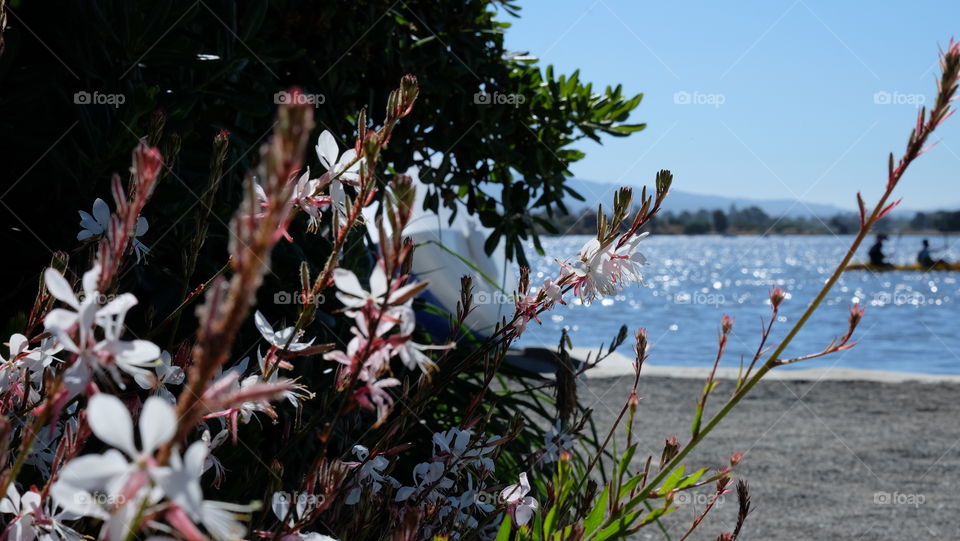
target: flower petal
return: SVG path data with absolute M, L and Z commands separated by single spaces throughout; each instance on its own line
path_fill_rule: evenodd
M 212 537 L 218 541 L 230 541 L 243 538 L 246 533 L 246 528 L 238 521 L 228 505 L 222 502 L 204 501 L 202 505 L 202 510 L 203 524 Z
M 329 131 L 325 130 L 319 135 L 316 147 L 316 152 L 321 163 L 326 170 L 331 170 L 336 163 L 339 152 L 339 148 L 335 138 Z
M 123 475 L 130 467 L 128 461 L 117 450 L 108 450 L 107 453 L 83 455 L 72 460 L 66 464 L 60 472 L 56 484 L 68 486 L 75 490 L 90 492 L 95 491 L 101 491 L 109 484 L 111 480 Z M 74 509 L 67 502 L 61 501 L 58 497 L 58 502 L 66 509 Z
M 0 500 L 0 513 L 9 514 L 18 514 L 20 506 L 20 496 L 14 483 L 10 482 L 7 487 L 6 497 Z
M 150 454 L 160 446 L 171 440 L 175 434 L 177 426 L 177 419 L 176 414 L 172 406 L 161 398 L 153 396 L 147 399 L 140 415 L 139 428 L 143 453 Z
M 255 324 L 258 330 L 267 341 L 273 343 L 274 339 L 274 330 L 268 321 L 258 309 L 255 313 Z
M 125 316 L 127 311 L 138 303 L 138 301 L 135 295 L 128 293 L 124 293 L 111 300 L 111 301 L 97 312 L 97 316 L 110 316 L 123 314 Z M 123 318 L 118 318 L 122 321 Z
M 125 452 L 131 457 L 135 457 L 137 453 L 133 438 L 133 426 L 131 416 L 125 405 L 116 396 L 100 393 L 91 397 L 88 407 L 88 421 L 93 432 L 99 439 L 112 446 Z
M 349 295 L 360 298 L 366 298 L 367 292 L 362 288 L 356 275 L 348 270 L 339 268 L 334 270 L 334 282 L 338 290 Z
M 206 443 L 202 441 L 197 441 L 189 446 L 184 456 L 184 470 L 198 479 L 203 472 L 203 467 L 209 451 Z
M 92 235 L 99 235 L 103 233 L 103 227 L 98 223 L 94 217 L 84 211 L 80 210 L 78 212 L 81 218 L 79 225 L 89 233 Z
M 380 263 L 375 264 L 370 277 L 370 291 L 371 295 L 378 298 L 382 297 L 387 293 L 388 283 L 386 274 Z
M 110 219 L 110 209 L 106 202 L 102 198 L 97 198 L 93 205 L 93 215 L 98 224 L 105 230 L 108 227 Z
M 110 348 L 116 358 L 117 363 L 122 365 L 155 366 L 160 356 L 161 352 L 160 348 L 155 344 L 146 340 L 134 340 L 132 341 L 118 341 L 113 343 Z
M 99 279 L 101 270 L 100 263 L 94 265 L 91 269 L 84 273 L 82 279 L 82 283 L 85 296 L 97 295 L 96 285 Z
M 533 513 L 533 508 L 529 506 L 521 504 L 515 508 L 515 518 L 518 526 L 522 526 L 526 524 L 531 520 Z
M 29 490 L 22 495 L 20 507 L 21 507 L 21 512 L 26 513 L 33 513 L 36 509 L 40 508 L 41 500 L 40 494 L 33 490 Z
M 60 272 L 52 268 L 47 268 L 44 273 L 45 284 L 49 293 L 59 300 L 67 304 L 76 309 L 79 309 L 79 302 L 72 288 Z

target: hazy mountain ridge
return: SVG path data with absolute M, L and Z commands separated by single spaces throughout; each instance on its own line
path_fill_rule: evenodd
M 758 207 L 769 215 L 795 217 L 814 215 L 825 217 L 855 212 L 835 205 L 814 203 L 788 199 L 766 199 L 700 194 L 676 189 L 672 189 L 665 208 L 675 213 L 687 211 L 694 212 L 702 209 L 711 210 L 718 209 L 727 210 L 733 205 L 740 209 L 753 206 Z M 609 205 L 617 185 L 587 180 L 574 177 L 567 180 L 567 185 L 584 197 L 584 201 L 580 201 L 569 195 L 563 201 L 571 211 L 575 212 L 585 207 L 596 208 L 598 203 Z

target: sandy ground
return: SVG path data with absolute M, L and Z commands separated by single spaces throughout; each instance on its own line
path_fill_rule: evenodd
M 957 383 L 849 381 L 773 381 L 762 382 L 686 461 L 691 467 L 720 466 L 736 451 L 746 454 L 736 473 L 750 484 L 753 508 L 741 540 L 813 539 L 822 540 L 893 540 L 960 539 L 960 387 Z M 664 438 L 676 435 L 682 440 L 689 438 L 694 402 L 702 387 L 702 380 L 654 376 L 642 378 L 640 394 L 643 398 L 636 423 L 643 454 L 659 458 Z M 604 431 L 612 422 L 629 391 L 631 377 L 591 379 L 580 385 L 581 401 L 595 410 L 595 419 Z M 736 513 L 736 496 L 730 493 L 691 539 L 715 539 L 721 532 L 732 530 Z M 673 540 L 679 539 L 689 526 L 704 496 L 688 497 L 665 522 Z M 732 391 L 732 382 L 726 379 L 712 396 L 714 408 Z M 662 532 L 648 527 L 637 539 L 664 539 Z

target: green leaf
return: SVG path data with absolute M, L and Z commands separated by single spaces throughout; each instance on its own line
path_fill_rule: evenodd
M 608 483 L 604 488 L 601 494 L 588 515 L 584 523 L 585 534 L 589 535 L 598 529 L 602 522 L 609 504 L 610 488 Z
M 624 535 L 628 532 L 633 524 L 640 516 L 640 512 L 634 512 L 625 514 L 615 522 L 602 530 L 591 540 L 594 541 L 602 541 Z
M 634 444 L 627 448 L 620 460 L 618 465 L 619 469 L 619 473 L 622 475 L 627 469 L 635 453 L 638 444 Z
M 551 535 L 558 508 L 558 504 L 554 504 L 547 513 L 544 518 L 543 525 L 543 535 L 545 538 Z
M 496 541 L 509 541 L 511 536 L 512 530 L 512 520 L 509 515 L 504 515 L 501 525 L 496 538 Z
M 703 407 L 701 402 L 698 402 L 696 407 L 695 416 L 691 428 L 692 436 L 695 437 L 698 435 L 702 421 Z
M 678 485 L 677 488 L 680 489 L 686 488 L 695 484 L 704 474 L 707 470 L 706 468 L 702 468 L 683 479 Z
M 660 495 L 663 495 L 677 487 L 683 477 L 685 466 L 680 465 L 665 479 L 662 486 L 657 490 Z

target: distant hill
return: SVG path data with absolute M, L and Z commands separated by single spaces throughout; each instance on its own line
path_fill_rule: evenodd
M 808 216 L 812 213 L 821 217 L 830 217 L 840 214 L 847 214 L 853 211 L 832 205 L 807 202 L 803 203 L 788 199 L 757 199 L 746 197 L 735 197 L 701 194 L 672 189 L 665 208 L 675 213 L 686 211 L 694 212 L 703 209 L 712 210 L 717 209 L 728 210 L 732 204 L 741 209 L 753 206 L 758 207 L 770 216 L 780 216 L 797 217 Z M 613 193 L 617 186 L 610 184 L 576 178 L 569 178 L 567 184 L 584 197 L 585 201 L 580 201 L 569 195 L 563 201 L 570 210 L 574 212 L 586 207 L 594 209 L 600 201 L 607 207 L 612 200 Z

